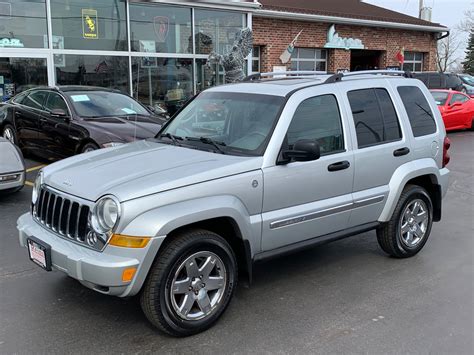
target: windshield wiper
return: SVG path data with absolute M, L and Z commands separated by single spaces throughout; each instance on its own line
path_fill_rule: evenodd
M 166 138 L 170 139 L 173 143 L 175 145 L 180 146 L 178 140 L 183 140 L 183 138 L 179 136 L 173 135 L 169 133 L 164 133 L 159 136 L 159 138 Z
M 431 112 L 430 112 L 420 105 L 419 103 L 415 102 L 416 105 L 427 114 L 432 118 L 434 118 Z
M 208 144 L 213 146 L 216 150 L 222 154 L 226 154 L 226 152 L 220 147 L 225 147 L 226 145 L 226 143 L 220 141 L 216 141 L 208 137 L 198 137 L 200 138 L 194 137 L 186 137 L 186 140 L 193 141 L 199 141 L 205 144 Z

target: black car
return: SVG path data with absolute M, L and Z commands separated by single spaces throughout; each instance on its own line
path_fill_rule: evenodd
M 166 113 L 153 111 L 126 95 L 116 91 L 103 88 L 78 86 L 65 86 L 61 87 L 39 87 L 22 92 L 0 107 L 0 131 L 3 137 L 20 147 L 24 151 L 48 159 L 55 160 L 81 153 L 122 144 L 155 136 L 168 117 Z
M 441 89 L 448 90 L 463 91 L 464 87 L 462 82 L 460 78 L 456 74 L 433 72 L 423 72 L 421 73 L 413 73 L 414 78 L 421 80 L 429 89 Z

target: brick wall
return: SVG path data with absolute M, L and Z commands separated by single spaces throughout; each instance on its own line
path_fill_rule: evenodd
M 261 65 L 261 71 L 271 71 L 274 65 L 282 65 L 279 59 L 280 56 L 299 31 L 304 30 L 296 45 L 297 47 L 322 48 L 326 42 L 328 29 L 331 24 L 325 23 L 298 21 L 253 17 L 254 45 L 262 46 Z M 381 50 L 380 64 L 381 68 L 398 65 L 396 55 L 402 46 L 407 51 L 423 52 L 425 56 L 424 66 L 423 70 L 436 70 L 435 60 L 436 44 L 433 33 L 383 28 L 345 25 L 336 25 L 336 29 L 340 36 L 360 39 L 368 50 Z M 343 49 L 329 49 L 328 71 L 334 71 L 340 68 L 350 68 L 351 52 Z

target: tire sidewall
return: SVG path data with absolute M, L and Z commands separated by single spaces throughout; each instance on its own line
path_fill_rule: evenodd
M 18 142 L 16 132 L 14 128 L 10 125 L 9 124 L 5 125 L 1 133 L 2 133 L 2 137 L 4 136 L 4 132 L 8 129 L 11 130 L 13 137 L 13 145 L 14 143 L 17 147 L 18 146 Z
M 398 218 L 396 226 L 396 236 L 395 240 L 397 249 L 402 253 L 406 255 L 415 255 L 423 248 L 427 241 L 429 237 L 431 230 L 433 222 L 433 205 L 431 200 L 429 196 L 424 189 L 417 187 L 412 189 L 410 193 L 406 198 L 398 212 Z M 428 223 L 427 228 L 425 234 L 423 238 L 416 246 L 412 247 L 405 245 L 402 241 L 401 229 L 401 225 L 403 217 L 403 213 L 408 205 L 416 199 L 420 199 L 424 201 L 428 209 Z
M 171 260 L 163 273 L 160 283 L 159 294 L 159 302 L 161 305 L 161 312 L 167 324 L 176 332 L 184 336 L 194 334 L 202 331 L 212 326 L 222 314 L 225 310 L 231 299 L 235 289 L 236 283 L 236 273 L 237 267 L 234 255 L 227 243 L 219 241 L 215 238 L 203 237 L 205 238 L 196 238 L 196 240 L 190 243 Z M 209 318 L 193 321 L 184 320 L 177 315 L 171 305 L 170 292 L 172 281 L 176 271 L 184 260 L 191 255 L 200 251 L 209 251 L 214 253 L 220 257 L 226 268 L 226 279 L 225 292 L 216 311 Z M 155 298 L 155 306 L 158 301 Z

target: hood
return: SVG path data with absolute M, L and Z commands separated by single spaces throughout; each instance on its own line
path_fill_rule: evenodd
M 151 140 L 145 140 L 117 147 L 104 149 L 66 159 L 53 164 L 43 169 L 44 173 L 44 181 L 47 185 L 62 191 L 91 201 L 95 201 L 105 194 L 114 194 L 121 202 L 143 196 L 245 172 L 260 169 L 263 161 L 263 157 L 245 157 L 226 155 L 158 143 Z
M 163 121 L 158 118 L 141 116 L 126 116 L 124 117 L 112 117 L 90 118 L 83 118 L 82 121 L 86 126 L 94 127 L 94 129 L 100 131 L 110 137 L 114 142 L 134 142 L 134 141 L 153 137 L 158 133 L 161 128 Z

